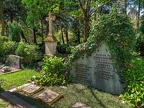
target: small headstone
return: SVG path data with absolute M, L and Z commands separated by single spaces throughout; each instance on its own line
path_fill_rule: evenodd
M 71 107 L 74 108 L 92 108 L 90 107 L 85 104 L 78 102 L 76 103 Z
M 37 86 L 37 85 L 30 83 L 32 84 L 30 84 L 26 86 L 22 89 L 22 92 L 26 93 L 27 95 L 31 95 L 36 93 L 43 89 L 41 86 Z
M 20 69 L 21 67 L 21 62 L 19 61 L 21 61 L 19 56 L 15 55 L 9 55 L 5 63 L 6 66 L 9 66 L 13 68 Z
M 36 97 L 36 98 L 49 105 L 53 104 L 53 103 L 63 97 L 63 95 L 61 94 L 59 94 L 51 90 L 48 89 L 46 90 L 37 96 Z

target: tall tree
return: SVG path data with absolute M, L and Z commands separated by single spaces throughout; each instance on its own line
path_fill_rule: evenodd
M 78 3 L 78 4 L 80 8 L 79 12 L 75 12 L 77 11 L 74 12 L 79 14 L 81 12 L 84 22 L 84 42 L 86 42 L 88 37 L 89 37 L 89 31 L 90 17 L 93 16 L 91 15 L 95 13 L 101 8 L 105 5 L 110 3 L 112 0 L 73 0 L 73 3 L 72 0 L 67 0 L 71 3 L 68 4 L 71 4 Z M 96 7 L 93 9 L 92 11 L 92 7 Z
M 3 9 L 3 4 L 2 0 L 0 0 L 0 17 L 2 28 L 1 32 L 1 36 L 4 36 L 5 28 L 4 16 Z

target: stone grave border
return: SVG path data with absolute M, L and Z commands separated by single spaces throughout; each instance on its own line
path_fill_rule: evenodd
M 44 89 L 41 85 L 40 88 L 34 92 L 33 93 L 29 93 L 23 90 L 24 86 L 20 91 L 21 92 L 28 96 L 31 96 L 43 90 Z M 28 85 L 24 87 L 27 87 L 31 84 Z
M 64 96 L 61 94 L 58 93 L 57 94 L 59 94 L 55 99 L 53 99 L 53 101 L 50 102 L 46 102 L 36 96 L 34 98 L 48 105 L 48 106 L 51 106 L 54 103 L 61 99 L 61 98 L 64 98 Z M 49 90 L 51 91 L 54 92 L 55 92 L 49 89 L 46 89 L 46 90 Z M 56 93 L 56 92 L 55 93 Z
M 19 69 L 19 70 L 9 72 L 3 73 L 0 74 L 1 75 L 9 74 L 21 71 L 23 69 Z

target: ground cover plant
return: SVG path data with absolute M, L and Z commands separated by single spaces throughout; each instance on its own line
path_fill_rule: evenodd
M 122 98 L 123 102 L 124 103 L 128 103 L 133 107 L 137 107 L 139 108 L 144 107 L 144 66 L 143 68 L 144 62 L 144 58 L 142 57 L 133 57 L 135 58 L 131 61 L 130 66 L 130 67 L 125 73 L 125 77 L 128 87 L 126 89 L 124 94 L 122 95 L 121 93 L 120 97 Z

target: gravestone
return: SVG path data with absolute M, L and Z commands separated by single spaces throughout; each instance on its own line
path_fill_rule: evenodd
M 114 63 L 111 58 L 112 56 L 107 45 L 103 43 L 97 48 L 95 48 L 95 51 L 91 54 L 92 55 L 87 57 L 86 54 L 83 54 L 80 58 L 75 60 L 72 64 L 72 69 L 71 73 L 73 77 L 73 82 L 80 83 L 99 89 L 103 91 L 105 91 L 114 94 L 118 94 L 122 93 L 123 89 L 123 86 L 120 81 L 119 74 L 118 76 L 117 71 L 114 67 Z
M 53 103 L 63 97 L 63 95 L 61 94 L 59 94 L 51 90 L 47 89 L 45 91 L 40 94 L 36 96 L 36 98 L 49 105 L 53 104 Z
M 21 67 L 21 60 L 19 56 L 15 55 L 8 55 L 7 59 L 5 63 L 6 66 L 9 66 L 13 68 L 20 69 Z
M 32 84 L 30 84 L 26 86 L 22 89 L 22 92 L 26 93 L 27 95 L 31 95 L 36 93 L 43 89 L 42 87 L 31 83 Z
M 47 19 L 45 20 L 49 22 L 49 31 L 48 35 L 45 39 L 44 42 L 45 40 L 45 55 L 50 56 L 51 56 L 55 55 L 56 51 L 57 41 L 55 37 L 53 35 L 53 29 L 52 31 L 53 25 L 53 21 L 55 20 L 55 16 L 52 16 L 51 12 L 49 12 L 49 17 L 45 18 Z

